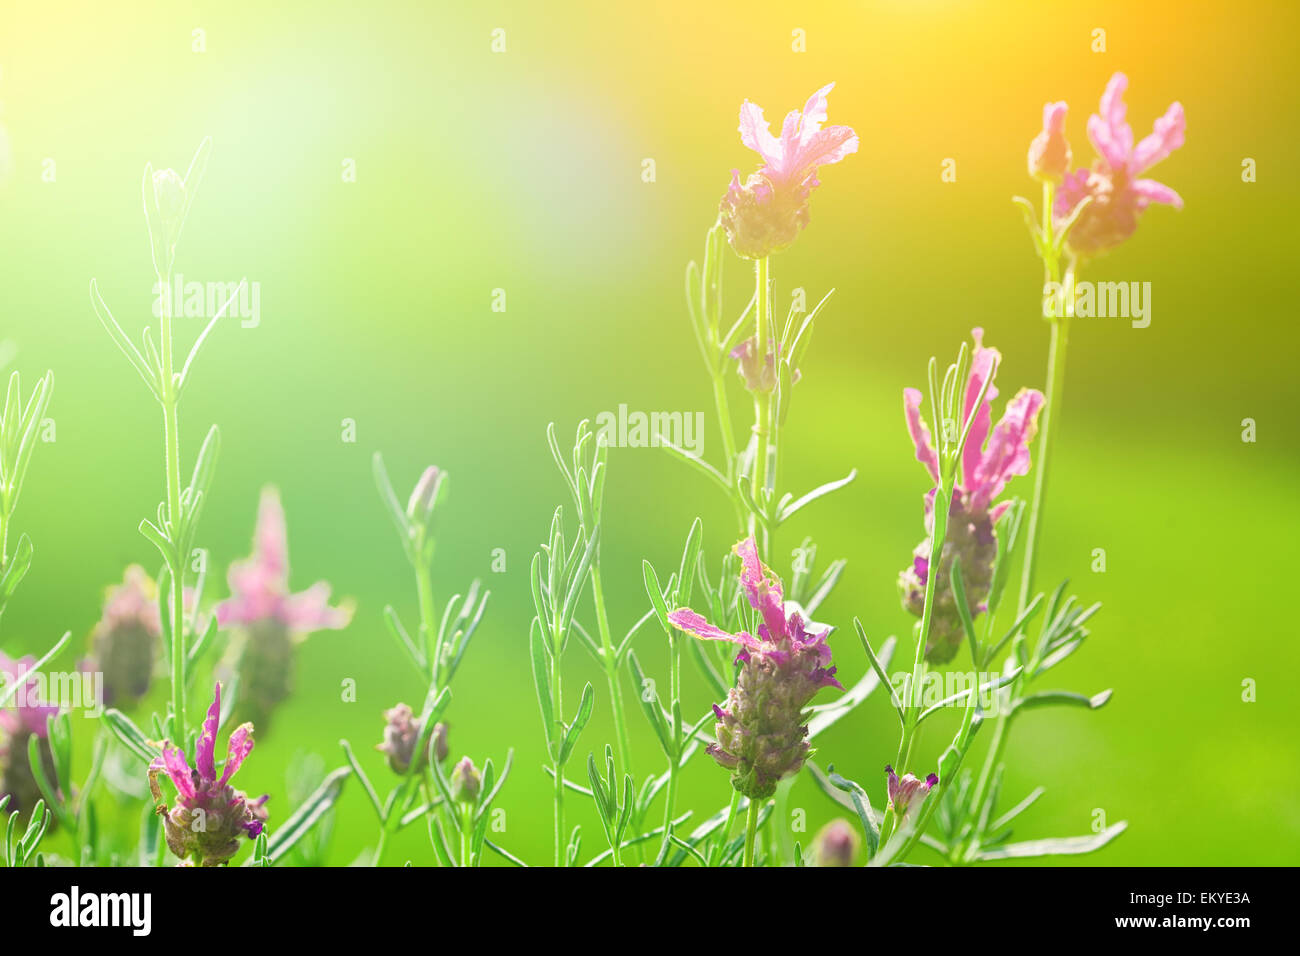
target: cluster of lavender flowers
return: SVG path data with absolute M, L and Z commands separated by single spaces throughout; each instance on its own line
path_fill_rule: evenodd
M 891 678 L 895 639 L 873 644 L 859 619 L 852 621 L 870 668 L 846 689 L 832 657 L 832 627 L 814 620 L 846 569 L 841 559 L 816 568 L 816 544 L 803 537 L 785 581 L 772 567 L 778 533 L 805 508 L 855 480 L 856 471 L 796 496 L 778 483 L 788 410 L 828 295 L 808 314 L 793 307 L 782 324 L 773 313 L 772 258 L 807 231 L 820 170 L 859 151 L 859 136 L 847 125 L 827 125 L 830 83 L 784 117 L 778 137 L 749 100 L 740 107 L 740 141 L 762 160 L 748 176 L 733 170 L 700 264 L 686 270 L 690 320 L 713 389 L 724 454 L 715 465 L 663 440 L 666 449 L 721 491 L 735 519 L 719 564 L 709 561 L 702 519 L 692 522 L 676 569 L 641 565 L 648 602 L 620 637 L 606 601 L 600 543 L 610 446 L 582 421 L 570 452 L 548 428 L 547 440 L 573 508 L 557 507 L 529 575 L 535 612 L 527 638 L 553 792 L 553 865 L 890 865 L 911 861 L 919 846 L 947 864 L 1095 851 L 1124 831 L 1123 822 L 1091 836 L 1011 844 L 1009 825 L 1041 791 L 1003 810 L 1000 793 L 1008 735 L 1017 715 L 1048 704 L 1100 708 L 1111 696 L 1033 691 L 1034 681 L 1079 649 L 1098 606 L 1035 587 L 1052 443 L 1059 429 L 1071 307 L 1044 309 L 1050 338 L 1046 388 L 1020 387 L 995 417 L 1001 356 L 977 327 L 949 366 L 930 359 L 926 388 L 903 390 L 904 425 L 927 478 L 918 524 L 924 536 L 898 577 L 902 608 L 915 619 L 910 666 Z M 447 715 L 453 680 L 490 597 L 475 581 L 438 609 L 433 579 L 435 529 L 448 486 L 446 471 L 427 466 L 402 504 L 377 453 L 374 479 L 411 569 L 418 621 L 410 628 L 392 605 L 382 619 L 426 691 L 416 706 L 395 699 L 369 729 L 393 779 L 387 795 L 371 780 L 346 739 L 338 770 L 302 769 L 289 781 L 289 805 L 237 789 L 232 781 L 295 688 L 295 657 L 309 634 L 349 626 L 352 606 L 332 604 L 327 583 L 291 590 L 285 511 L 273 488 L 261 494 L 251 556 L 228 567 L 229 596 L 211 603 L 190 559 L 221 440 L 212 426 L 185 481 L 177 408 L 220 312 L 179 362 L 173 352 L 169 288 L 178 240 L 209 155 L 206 140 L 185 175 L 145 168 L 143 195 L 155 269 L 163 295 L 159 337 L 145 329 L 138 346 L 118 323 L 92 282 L 92 301 L 104 327 L 162 408 L 165 498 L 139 528 L 162 562 L 156 580 L 136 564 L 109 591 L 80 670 L 101 677 L 106 710 L 88 774 L 75 779 L 67 708 L 40 700 L 38 671 L 70 644 L 67 633 L 41 659 L 0 657 L 0 808 L 10 816 L 5 865 L 40 865 L 47 833 L 64 830 L 80 864 L 175 862 L 183 866 L 226 866 L 251 844 L 245 863 L 259 865 L 318 859 L 343 782 L 355 778 L 376 813 L 376 841 L 358 861 L 380 866 L 401 831 L 419 824 L 440 866 L 477 866 L 487 857 L 528 865 L 489 835 L 491 812 L 514 762 L 454 753 Z M 1028 152 L 1028 172 L 1043 189 L 1041 209 L 1019 198 L 1050 289 L 1131 237 L 1150 204 L 1183 205 L 1175 191 L 1143 174 L 1183 144 L 1185 119 L 1176 102 L 1136 144 L 1125 114 L 1126 77 L 1116 73 L 1086 127 L 1098 159 L 1073 170 L 1064 103 L 1049 103 Z M 54 379 L 48 374 L 25 402 L 15 372 L 0 420 L 0 615 L 32 563 L 33 546 L 24 534 L 11 549 L 12 518 Z M 897 749 L 867 739 L 841 760 L 884 767 L 866 786 L 819 762 L 814 740 L 869 699 L 885 698 L 900 720 Z M 781 823 L 794 779 L 805 771 L 841 813 L 803 847 Z M 94 800 L 109 784 L 142 802 L 141 844 L 125 848 L 97 830 Z M 681 772 L 700 753 L 729 775 L 729 801 L 706 815 L 679 806 Z M 734 323 L 724 311 L 721 277 L 727 246 L 754 267 L 754 296 Z M 592 684 L 565 696 L 565 652 L 575 645 L 592 655 L 609 687 L 604 705 Z M 651 771 L 631 746 L 623 687 L 628 679 L 662 756 Z M 926 677 L 966 652 L 975 680 L 938 704 L 925 698 Z M 607 847 L 588 857 L 565 813 L 571 800 L 591 801 Z M 668 649 L 667 682 L 649 678 L 634 645 L 650 623 L 658 623 Z M 919 757 L 921 731 L 944 712 L 961 715 L 954 736 L 933 765 Z M 616 738 L 598 751 L 580 742 L 598 705 L 610 707 Z M 202 671 L 215 680 L 211 702 L 197 730 L 189 726 L 188 692 Z M 746 442 L 737 442 L 728 395 L 743 387 L 754 411 Z M 714 699 L 686 703 L 682 659 L 689 656 Z M 979 771 L 973 759 L 989 693 L 999 702 Z M 1033 474 L 1031 498 L 1011 497 L 1012 483 Z M 226 757 L 218 766 L 216 741 L 228 724 Z M 579 759 L 589 787 L 565 773 Z

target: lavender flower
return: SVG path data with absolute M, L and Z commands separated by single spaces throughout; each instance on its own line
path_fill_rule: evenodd
M 333 607 L 329 605 L 330 586 L 322 581 L 297 594 L 290 594 L 286 522 L 278 493 L 269 487 L 261 494 L 253 555 L 246 561 L 232 564 L 228 576 L 232 596 L 217 607 L 218 623 L 223 627 L 239 627 L 241 637 L 232 647 L 232 667 L 239 676 L 241 716 L 251 719 L 265 730 L 276 707 L 291 694 L 293 680 L 293 649 L 313 631 L 344 628 L 351 619 L 351 607 Z
M 714 705 L 716 742 L 706 749 L 719 765 L 731 771 L 733 787 L 754 801 L 774 794 L 779 779 L 797 772 L 810 752 L 803 710 L 821 687 L 842 687 L 834 676 L 827 629 L 811 633 L 798 610 L 786 613 L 781 582 L 760 562 L 752 536 L 736 544 L 733 550 L 742 560 L 740 579 L 752 608 L 762 616 L 757 638 L 744 631 L 732 635 L 708 623 L 699 613 L 683 608 L 669 613 L 670 624 L 701 639 L 729 641 L 740 647 L 736 660 L 742 664 L 736 686 L 729 692 L 725 708 Z
M 220 714 L 221 686 L 218 682 L 195 749 L 195 767 L 191 769 L 181 749 L 164 742 L 162 755 L 149 766 L 149 783 L 159 812 L 164 818 L 166 840 L 170 851 L 182 861 L 203 866 L 224 866 L 238 850 L 240 836 L 255 838 L 261 833 L 267 818 L 266 795 L 254 800 L 229 785 L 229 781 L 254 748 L 253 724 L 243 723 L 229 737 L 226 761 L 218 778 L 215 760 L 215 744 Z M 157 778 L 162 772 L 167 775 L 177 791 L 176 807 L 169 809 L 163 802 Z
M 48 743 L 48 719 L 58 714 L 59 707 L 41 703 L 37 693 L 39 686 L 35 679 L 30 679 L 17 693 L 10 705 L 0 709 L 0 796 L 7 794 L 11 797 L 7 810 L 27 814 L 41 797 L 29 760 L 29 741 L 33 736 L 38 739 L 43 768 L 50 780 L 57 779 L 53 754 Z M 9 686 L 33 666 L 36 658 L 28 656 L 14 662 L 0 651 L 0 689 Z
M 160 634 L 160 618 L 155 584 L 139 565 L 131 565 L 126 570 L 122 584 L 109 590 L 101 618 L 91 635 L 92 651 L 82 670 L 98 671 L 103 674 L 105 703 L 122 708 L 134 705 L 146 694 L 152 680 Z
M 784 119 L 780 139 L 773 136 L 761 108 L 747 100 L 741 105 L 739 130 L 743 144 L 758 153 L 765 163 L 742 184 L 738 170 L 732 169 L 732 182 L 720 205 L 720 220 L 735 252 L 742 257 L 761 259 L 790 245 L 809 220 L 808 203 L 812 189 L 818 185 L 817 167 L 835 163 L 858 150 L 859 140 L 852 128 L 844 126 L 821 127 L 827 118 L 827 95 L 835 84 L 831 83 L 812 94 L 801 111 L 791 111 Z
M 889 804 L 900 821 L 906 818 L 908 812 L 923 801 L 933 787 L 940 783 L 937 774 L 931 772 L 923 782 L 910 772 L 899 777 L 892 766 L 887 765 Z
M 1067 244 L 1077 256 L 1095 256 L 1128 239 L 1136 230 L 1140 214 L 1153 202 L 1181 209 L 1184 201 L 1171 187 L 1141 175 L 1184 144 L 1185 118 L 1182 103 L 1174 102 L 1154 124 L 1153 132 L 1134 145 L 1134 134 L 1126 119 L 1126 105 L 1122 98 L 1128 84 L 1126 75 L 1116 72 L 1109 81 L 1100 101 L 1100 113 L 1089 116 L 1087 134 L 1099 156 L 1091 168 L 1081 168 L 1066 176 L 1061 189 L 1057 192 L 1053 213 L 1058 220 L 1064 220 L 1086 196 L 1093 200 L 1080 214 L 1068 236 Z
M 1037 430 L 1037 416 L 1045 398 L 1037 389 L 1021 389 L 1007 405 L 1002 418 L 990 434 L 992 401 L 999 393 L 991 383 L 971 427 L 951 503 L 947 532 L 941 555 L 930 634 L 925 656 L 933 665 L 951 660 L 965 637 L 950 582 L 953 559 L 960 557 L 963 580 L 973 616 L 984 611 L 997 551 L 995 525 L 1011 502 L 992 503 L 1013 476 L 1027 474 L 1030 466 L 1029 446 Z M 932 563 L 928 535 L 915 550 L 912 564 L 900 574 L 899 584 L 904 607 L 919 618 L 923 614 L 925 590 Z M 933 479 L 938 480 L 938 459 L 920 411 L 921 392 L 909 388 L 904 391 L 906 421 L 920 461 Z M 982 328 L 972 330 L 975 347 L 964 398 L 963 421 L 970 416 L 986 379 L 994 375 L 1000 353 L 982 345 Z M 936 488 L 925 496 L 925 527 L 931 529 Z

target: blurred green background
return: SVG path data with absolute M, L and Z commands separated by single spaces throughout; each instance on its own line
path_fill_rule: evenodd
M 1088 864 L 1293 864 L 1300 832 L 1294 604 L 1297 451 L 1294 307 L 1297 107 L 1293 4 L 941 2 L 773 3 L 366 5 L 140 2 L 125 5 L 5 4 L 0 16 L 0 103 L 12 161 L 0 193 L 0 329 L 28 383 L 52 367 L 57 441 L 38 448 L 15 525 L 36 542 L 36 564 L 2 622 L 6 652 L 37 651 L 71 628 L 81 651 L 107 587 L 129 562 L 155 562 L 136 526 L 163 495 L 160 414 L 93 316 L 86 290 L 92 276 L 131 334 L 152 322 L 150 257 L 138 191 L 143 164 L 183 168 L 205 134 L 216 146 L 178 252 L 177 270 L 194 279 L 261 283 L 261 326 L 225 323 L 212 338 L 181 411 L 186 463 L 212 421 L 222 426 L 223 455 L 199 537 L 219 573 L 247 553 L 260 486 L 276 483 L 287 507 L 294 588 L 325 578 L 358 606 L 348 630 L 317 634 L 301 649 L 298 691 L 240 774 L 241 784 L 286 814 L 284 768 L 299 749 L 342 763 L 339 738 L 350 738 L 378 786 L 392 779 L 375 752 L 384 709 L 423 691 L 380 619 L 386 602 L 415 620 L 411 577 L 369 477 L 372 452 L 383 450 L 395 482 L 407 489 L 429 462 L 451 473 L 435 568 L 439 604 L 480 576 L 493 591 L 487 619 L 454 684 L 452 753 L 497 760 L 517 748 L 500 844 L 535 863 L 551 858 L 549 783 L 527 656 L 528 564 L 564 491 L 546 452 L 543 429 L 618 408 L 706 412 L 706 458 L 719 459 L 710 392 L 683 309 L 682 269 L 700 250 L 732 168 L 756 165 L 735 131 L 740 101 L 753 98 L 774 122 L 831 79 L 830 122 L 855 126 L 862 149 L 822 175 L 805 235 L 772 263 L 779 306 L 795 288 L 837 291 L 814 340 L 788 423 L 780 485 L 797 493 L 858 467 L 858 481 L 782 530 L 778 554 L 812 534 L 823 556 L 850 560 L 842 586 L 823 610 L 843 673 L 855 680 L 867 667 L 849 623 L 858 614 L 876 639 L 909 632 L 894 583 L 919 538 L 925 478 L 903 429 L 900 392 L 979 324 L 1003 354 L 1002 393 L 1043 385 L 1047 330 L 1036 316 L 1041 272 L 1010 196 L 1039 197 L 1023 166 L 1045 100 L 1068 99 L 1076 166 L 1092 159 L 1083 126 L 1112 71 L 1129 73 L 1129 117 L 1139 137 L 1175 98 L 1187 107 L 1187 144 L 1155 172 L 1184 196 L 1186 210 L 1151 209 L 1136 236 L 1085 277 L 1153 283 L 1151 327 L 1106 318 L 1076 321 L 1042 564 L 1044 586 L 1067 576 L 1083 599 L 1104 601 L 1088 648 L 1052 675 L 1063 688 L 1116 693 L 1103 711 L 1043 710 L 1017 723 L 1003 795 L 1012 802 L 1040 781 L 1049 792 L 1018 826 L 1017 839 L 1090 832 L 1095 808 L 1131 829 Z M 614 628 L 623 630 L 646 609 L 639 562 L 674 566 L 691 519 L 702 515 L 713 559 L 734 542 L 732 512 L 712 486 L 656 449 L 613 450 L 603 554 Z M 884 802 L 882 766 L 895 755 L 896 720 L 878 696 L 822 738 L 819 754 Z M 355 781 L 342 798 L 329 861 L 347 864 L 375 842 L 376 822 Z M 705 817 L 729 798 L 725 773 L 699 758 L 688 771 L 681 803 Z M 602 677 L 575 644 L 566 681 L 602 690 L 583 752 L 614 737 Z M 814 830 L 835 811 L 804 774 L 791 797 Z M 630 712 L 640 774 L 659 768 L 658 750 L 640 713 Z M 729 308 L 743 308 L 751 279 L 744 263 L 727 253 Z M 665 674 L 663 637 L 648 628 L 636 647 L 651 673 Z M 594 814 L 570 800 L 587 856 L 604 846 Z M 426 838 L 413 827 L 388 859 L 434 860 Z M 711 702 L 688 665 L 690 712 Z M 923 760 L 935 760 L 949 733 L 929 732 Z M 199 322 L 179 321 L 178 348 L 187 348 Z M 340 701 L 343 679 L 357 680 L 358 702 Z M 1093 548 L 1106 549 L 1106 573 L 1090 572 Z M 490 573 L 492 549 L 506 551 L 506 573 Z M 956 159 L 957 182 L 940 182 L 943 159 Z M 1244 158 L 1258 161 L 1258 182 L 1241 181 Z M 1257 420 L 1258 442 L 1240 439 L 1246 417 Z M 491 311 L 493 289 L 506 289 L 506 312 Z M 493 29 L 505 29 L 506 52 L 491 52 Z M 341 440 L 343 419 L 356 420 L 356 443 Z M 1243 680 L 1257 681 L 1257 701 L 1242 702 Z M 1096 28 L 1106 30 L 1106 53 L 1090 50 Z M 74 721 L 84 751 L 95 725 Z

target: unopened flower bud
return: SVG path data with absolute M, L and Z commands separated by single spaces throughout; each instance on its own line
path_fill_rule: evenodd
M 467 755 L 461 759 L 454 767 L 451 775 L 450 788 L 453 799 L 458 802 L 471 804 L 477 801 L 481 787 L 481 774 Z
M 386 723 L 383 734 L 383 743 L 376 745 L 376 749 L 386 754 L 388 765 L 395 773 L 406 774 L 416 756 L 415 751 L 419 735 L 419 723 L 411 708 L 406 703 L 398 703 L 396 706 L 384 712 Z M 419 760 L 417 764 L 422 765 L 424 760 Z
M 1028 153 L 1028 170 L 1031 177 L 1044 181 L 1060 183 L 1069 171 L 1072 160 L 1071 148 L 1065 135 L 1067 104 L 1063 101 L 1045 104 L 1043 114 L 1043 130 L 1032 140 Z
M 814 838 L 812 846 L 813 864 L 819 867 L 852 867 L 860 848 L 861 840 L 853 826 L 844 818 L 836 818 L 822 827 Z
M 155 171 L 152 177 L 154 194 L 161 225 L 170 239 L 174 241 L 180 227 L 186 201 L 186 189 L 184 181 L 176 171 L 171 168 Z
M 442 764 L 447 758 L 449 754 L 448 737 L 448 726 L 442 722 L 435 724 L 432 734 L 432 744 L 434 757 L 437 763 Z
M 407 504 L 407 516 L 413 521 L 421 525 L 427 524 L 432 514 L 443 474 L 437 466 L 429 466 L 423 473 L 414 488 Z

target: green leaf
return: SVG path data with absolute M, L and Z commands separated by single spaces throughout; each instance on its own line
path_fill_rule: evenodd
M 882 682 L 878 674 L 874 669 L 867 673 L 843 695 L 837 700 L 825 705 L 821 705 L 811 708 L 812 716 L 809 722 L 809 739 L 811 740 L 854 709 L 868 697 Z M 895 638 L 890 637 L 881 646 L 878 662 L 882 673 L 887 666 L 895 646 Z M 886 682 L 885 686 L 891 686 Z
M 1047 706 L 1063 705 L 1095 710 L 1104 706 L 1112 696 L 1113 689 L 1107 689 L 1091 697 L 1076 693 L 1064 691 L 1053 691 L 1036 693 L 1023 698 L 1016 704 L 1015 713 Z
M 394 490 L 388 475 L 380 452 L 375 452 L 372 461 L 372 469 L 374 480 L 382 502 L 397 531 L 404 549 L 412 560 L 416 560 L 411 548 L 412 528 L 409 519 Z
M 829 768 L 828 776 L 831 784 L 849 795 L 867 837 L 868 860 L 875 855 L 879 846 L 880 834 L 867 793 L 860 785 L 843 777 Z
M 24 672 L 15 676 L 12 680 L 5 682 L 0 682 L 0 709 L 7 707 L 20 688 L 25 687 L 31 677 L 39 671 L 41 667 L 58 654 L 68 643 L 71 639 L 71 632 L 66 632 L 49 651 L 36 661 Z
M 669 620 L 669 610 L 665 602 L 664 595 L 655 571 L 649 561 L 643 559 L 643 581 L 654 610 L 665 633 L 672 635 L 675 631 Z
M 97 317 L 114 342 L 131 364 L 156 398 L 161 401 L 161 383 L 156 370 L 150 368 L 149 364 L 118 324 L 100 295 L 96 279 L 90 281 L 90 294 Z
M 530 629 L 530 647 L 532 668 L 535 688 L 542 716 L 549 753 L 554 758 L 557 753 L 555 736 L 556 730 L 551 687 L 546 658 L 547 654 L 541 634 L 541 624 L 535 616 Z
M 589 681 L 585 686 L 582 693 L 577 714 L 565 733 L 557 762 L 561 768 L 565 765 L 574 748 L 581 733 L 589 721 L 594 708 L 594 689 Z
M 276 862 L 282 858 L 320 822 L 338 800 L 346 780 L 352 773 L 351 767 L 340 767 L 331 772 L 314 792 L 306 798 L 290 817 L 282 823 L 268 841 L 267 853 L 270 860 Z
M 691 454 L 670 440 L 667 436 L 658 435 L 659 444 L 675 457 L 694 468 L 715 483 L 727 494 L 731 493 L 729 484 L 725 476 L 717 469 L 698 456 Z
M 883 665 L 872 648 L 864 628 L 859 619 L 855 616 L 854 625 L 872 668 L 881 686 L 889 688 L 890 701 L 899 716 L 900 720 L 904 719 L 905 709 L 894 688 Z
M 784 497 L 776 518 L 776 524 L 780 525 L 809 504 L 851 483 L 857 477 L 857 470 L 853 469 L 846 477 L 819 486 L 792 503 L 788 503 L 789 495 Z
M 666 755 L 670 760 L 675 759 L 675 749 L 672 741 L 673 739 L 664 714 L 656 699 L 645 700 L 645 678 L 634 651 L 629 651 L 628 657 L 634 680 L 633 690 Z
M 1093 852 L 1105 846 L 1127 829 L 1127 821 L 1121 821 L 1094 835 L 1066 838 L 1052 838 L 1006 845 L 978 853 L 975 858 L 981 861 L 1008 859 L 1021 859 L 1060 855 L 1080 855 Z

